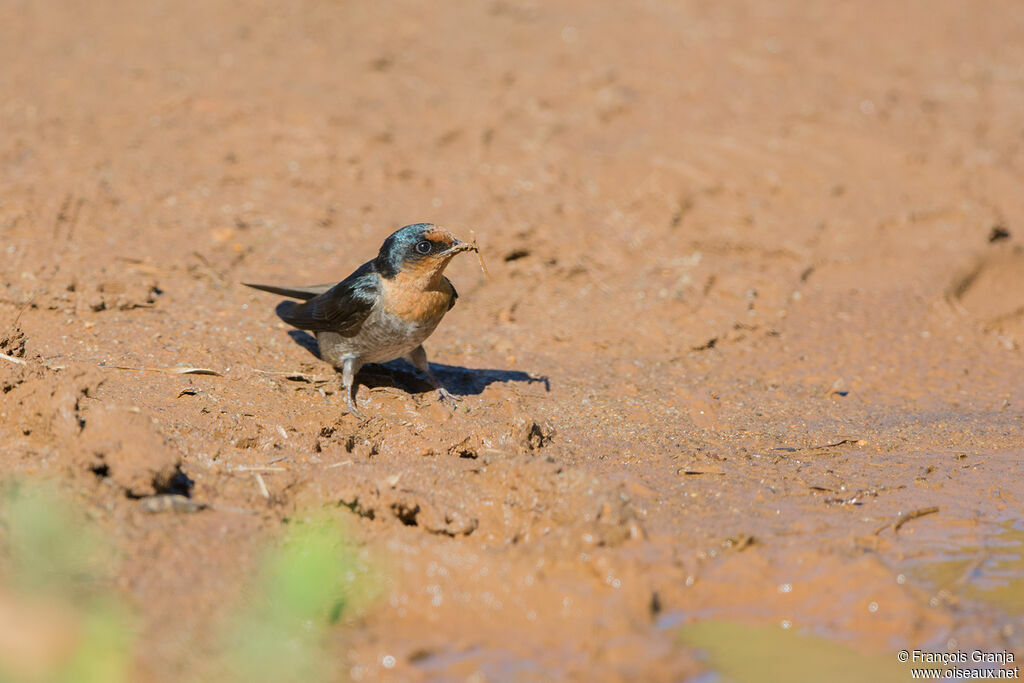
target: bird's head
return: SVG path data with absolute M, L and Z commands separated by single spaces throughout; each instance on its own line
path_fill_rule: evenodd
M 385 240 L 375 261 L 376 267 L 381 276 L 390 279 L 401 273 L 419 276 L 429 279 L 440 276 L 452 257 L 461 252 L 477 250 L 475 245 L 458 240 L 448 231 L 430 223 L 422 223 L 405 226 L 393 233 Z

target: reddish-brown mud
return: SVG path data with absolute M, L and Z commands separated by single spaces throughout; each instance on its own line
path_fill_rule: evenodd
M 122 551 L 115 588 L 139 615 L 133 678 L 179 681 L 212 652 L 216 625 L 287 520 L 325 507 L 341 518 L 375 574 L 375 596 L 331 630 L 338 675 L 354 679 L 686 679 L 712 666 L 679 632 L 708 618 L 799 632 L 892 660 L 900 648 L 1024 650 L 1022 582 L 1024 345 L 1024 16 L 1016 2 L 524 2 L 472 3 L 5 2 L 0 11 L 0 452 L 7 475 L 56 477 Z M 367 422 L 344 414 L 338 376 L 272 314 L 277 298 L 239 286 L 242 280 L 299 285 L 340 279 L 373 254 L 391 229 L 421 220 L 440 223 L 465 240 L 474 230 L 491 270 L 486 280 L 471 255 L 448 267 L 461 299 L 426 345 L 438 377 L 464 399 L 453 413 L 404 365 L 364 369 L 358 394 Z M 153 494 L 187 494 L 196 505 L 140 505 Z M 161 372 L 181 366 L 214 370 L 219 375 Z

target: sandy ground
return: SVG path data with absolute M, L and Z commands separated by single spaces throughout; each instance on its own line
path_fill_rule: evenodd
M 388 3 L 69 2 L 16 0 L 0 3 L 0 353 L 0 452 L 7 475 L 52 476 L 114 540 L 122 558 L 112 583 L 138 616 L 133 680 L 182 680 L 212 648 L 209 635 L 266 548 L 295 517 L 326 508 L 343 521 L 375 577 L 376 597 L 332 628 L 330 648 L 338 678 L 671 680 L 715 670 L 705 651 L 679 635 L 706 619 L 795 632 L 889 661 L 900 648 L 1024 650 L 1024 444 L 1024 191 L 1024 16 L 1017 2 L 571 2 Z M 492 277 L 486 280 L 470 255 L 448 268 L 462 298 L 426 345 L 439 377 L 465 399 L 453 413 L 402 363 L 361 373 L 365 423 L 343 413 L 336 375 L 272 314 L 277 298 L 239 286 L 243 280 L 302 285 L 340 279 L 373 255 L 392 229 L 424 220 L 479 239 Z M 184 494 L 203 509 L 146 513 L 146 496 Z M 117 368 L 210 368 L 220 377 Z

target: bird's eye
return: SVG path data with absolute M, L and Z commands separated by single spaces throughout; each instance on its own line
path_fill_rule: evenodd
M 432 249 L 432 244 L 428 241 L 422 241 L 417 244 L 415 248 L 418 253 L 425 255 L 430 253 Z

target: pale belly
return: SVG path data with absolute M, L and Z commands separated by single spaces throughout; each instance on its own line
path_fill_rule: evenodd
M 346 337 L 334 332 L 318 332 L 316 336 L 322 359 L 340 368 L 347 358 L 354 358 L 360 363 L 381 363 L 403 357 L 417 347 L 432 333 L 439 323 L 444 314 L 424 323 L 411 323 L 387 314 L 374 310 L 361 327 L 359 333 L 352 337 Z

